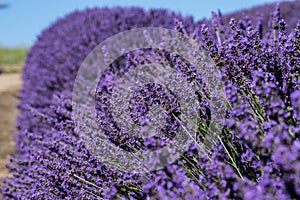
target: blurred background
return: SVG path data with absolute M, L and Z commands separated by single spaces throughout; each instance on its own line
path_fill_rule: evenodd
M 220 9 L 223 14 L 230 16 L 237 12 L 245 9 L 249 9 L 269 3 L 280 2 L 283 1 L 265 0 L 215 0 L 211 1 L 197 0 L 117 0 L 70 0 L 66 1 L 56 0 L 47 1 L 33 0 L 28 0 L 24 1 L 18 0 L 0 0 L 0 178 L 9 176 L 4 166 L 8 159 L 8 157 L 14 150 L 13 136 L 15 119 L 18 113 L 16 108 L 18 92 L 21 86 L 21 77 L 22 67 L 27 53 L 30 48 L 38 37 L 40 33 L 58 19 L 75 10 L 83 10 L 87 8 L 102 7 L 114 7 L 118 6 L 127 7 L 141 7 L 147 10 L 154 8 L 162 8 L 178 12 L 185 16 L 192 15 L 196 21 L 210 18 L 211 12 Z

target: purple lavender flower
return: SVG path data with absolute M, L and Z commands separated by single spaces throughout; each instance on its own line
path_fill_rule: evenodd
M 163 10 L 153 10 L 146 12 L 137 8 L 128 9 L 116 8 L 94 9 L 81 12 L 75 12 L 60 20 L 43 32 L 28 55 L 23 76 L 24 83 L 21 93 L 20 113 L 17 124 L 18 132 L 16 136 L 17 149 L 8 166 L 13 178 L 4 180 L 5 185 L 1 190 L 4 199 L 116 199 L 120 198 L 139 199 L 300 199 L 300 127 L 300 86 L 299 76 L 300 21 L 296 25 L 294 17 L 284 20 L 288 4 L 284 2 L 282 8 L 277 5 L 271 17 L 262 17 L 256 22 L 256 16 L 244 14 L 239 20 L 213 12 L 210 26 L 196 23 L 190 17 L 185 18 Z M 79 136 L 72 114 L 72 89 L 79 66 L 90 51 L 100 42 L 113 35 L 126 30 L 144 26 L 154 26 L 172 28 L 185 35 L 201 42 L 220 72 L 224 87 L 226 103 L 226 114 L 220 126 L 212 121 L 212 99 L 216 97 L 209 89 L 204 77 L 192 64 L 171 52 L 154 49 L 145 49 L 122 56 L 111 64 L 99 82 L 95 93 L 97 119 L 99 123 L 97 127 L 86 127 L 87 132 L 94 128 L 101 128 L 109 139 L 119 148 L 133 153 L 147 149 L 159 149 L 168 144 L 176 134 L 180 126 L 177 119 L 181 117 L 181 106 L 175 94 L 156 83 L 146 83 L 133 92 L 124 108 L 128 110 L 128 117 L 142 128 L 139 133 L 150 133 L 145 127 L 152 122 L 148 114 L 151 107 L 160 106 L 168 112 L 155 116 L 158 121 L 165 120 L 165 125 L 152 132 L 155 134 L 145 139 L 122 130 L 114 120 L 110 99 L 117 79 L 128 71 L 146 63 L 156 64 L 161 63 L 168 64 L 185 77 L 189 83 L 194 82 L 193 91 L 199 104 L 196 108 L 200 119 L 192 136 L 194 143 L 175 162 L 152 172 L 141 174 L 125 171 L 107 165 L 96 157 L 87 147 L 85 141 Z M 156 157 L 152 160 L 154 165 L 162 161 Z M 100 151 L 109 152 L 109 147 L 103 147 Z M 294 7 L 299 7 L 298 0 Z M 188 52 L 194 56 L 196 52 Z M 221 102 L 218 108 L 223 108 Z M 267 28 L 267 21 L 271 22 Z M 95 140 L 95 147 L 99 141 Z

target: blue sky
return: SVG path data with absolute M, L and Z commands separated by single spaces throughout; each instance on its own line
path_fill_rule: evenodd
M 276 2 L 273 0 L 47 0 L 0 0 L 0 4 L 8 3 L 9 7 L 0 10 L 0 46 L 10 47 L 27 46 L 27 47 L 33 44 L 40 32 L 49 26 L 57 19 L 75 10 L 82 10 L 89 7 L 108 7 L 123 6 L 127 7 L 134 6 L 142 7 L 146 9 L 153 8 L 164 8 L 176 11 L 179 11 L 185 15 L 193 15 L 196 20 L 201 19 L 204 17 L 210 17 L 211 11 L 220 8 L 223 13 L 232 12 L 241 9 L 270 2 Z

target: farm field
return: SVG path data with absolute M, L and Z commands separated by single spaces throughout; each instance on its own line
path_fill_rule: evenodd
M 5 48 L 0 45 L 0 199 L 134 199 L 138 200 L 155 199 L 240 199 L 251 200 L 272 199 L 289 200 L 300 199 L 300 14 L 300 0 L 294 2 L 272 3 L 222 15 L 222 9 L 211 12 L 211 18 L 196 21 L 191 17 L 172 12 L 170 8 L 148 10 L 137 7 L 93 8 L 69 13 L 41 32 L 31 48 Z
M 0 46 L 0 72 L 5 73 L 21 73 L 21 68 L 23 63 L 25 59 L 26 54 L 28 50 L 27 48 L 5 48 Z

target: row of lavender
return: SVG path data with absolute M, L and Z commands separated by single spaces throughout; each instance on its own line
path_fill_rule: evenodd
M 16 135 L 17 151 L 8 167 L 12 173 L 12 178 L 5 181 L 5 185 L 1 192 L 5 199 L 114 199 L 118 198 L 141 199 L 300 199 L 300 144 L 299 137 L 300 109 L 299 75 L 300 47 L 300 22 L 293 31 L 286 30 L 286 23 L 280 16 L 279 8 L 272 14 L 268 31 L 262 31 L 262 22 L 256 23 L 256 29 L 247 16 L 238 21 L 231 19 L 228 27 L 222 20 L 222 16 L 214 13 L 210 27 L 196 23 L 190 18 L 184 18 L 178 15 L 161 10 L 145 12 L 141 9 L 95 9 L 82 12 L 76 12 L 60 20 L 43 33 L 28 55 L 23 75 L 24 85 L 21 92 L 20 114 L 17 126 L 19 131 Z M 215 63 L 222 75 L 228 102 L 225 119 L 216 139 L 209 144 L 214 146 L 205 154 L 200 154 L 195 144 L 175 162 L 161 169 L 150 173 L 145 177 L 139 174 L 121 171 L 101 163 L 87 148 L 85 142 L 78 136 L 72 116 L 72 89 L 78 69 L 83 60 L 96 45 L 110 36 L 129 29 L 148 26 L 171 28 L 190 36 L 201 42 Z M 161 138 L 155 138 L 155 142 L 150 144 L 144 143 L 138 138 L 130 138 L 119 133 L 109 118 L 109 107 L 104 100 L 108 94 L 106 88 L 113 84 L 113 80 L 103 78 L 106 84 L 99 84 L 98 93 L 98 112 L 104 113 L 104 118 L 99 119 L 111 140 L 118 146 L 128 151 L 132 151 L 131 144 L 139 149 L 161 147 Z M 210 97 L 204 90 L 196 90 L 201 103 L 201 122 L 196 132 L 196 143 L 202 143 L 205 137 L 211 114 L 209 105 Z M 201 77 L 193 75 L 195 71 L 193 67 L 179 57 L 165 52 L 158 53 L 189 79 L 195 79 L 201 83 Z M 171 104 L 177 114 L 172 95 L 161 93 L 160 87 L 147 84 L 143 90 L 146 94 L 141 96 L 143 103 L 148 102 L 147 94 L 154 93 L 159 104 Z M 118 61 L 114 63 L 117 73 L 145 61 L 140 61 L 140 55 L 133 54 L 123 58 L 126 62 Z M 141 111 L 140 104 L 133 106 L 132 115 L 144 115 L 146 111 Z M 176 131 L 166 129 L 166 135 L 171 138 Z M 170 125 L 174 124 L 174 118 L 170 117 Z

